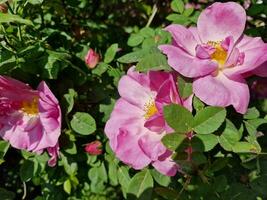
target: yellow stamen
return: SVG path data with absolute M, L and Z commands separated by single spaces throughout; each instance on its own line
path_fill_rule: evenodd
M 211 59 L 217 61 L 219 65 L 219 69 L 222 69 L 223 68 L 227 58 L 227 51 L 224 49 L 223 48 L 220 43 L 222 42 L 219 42 L 209 41 L 207 44 L 215 48 L 215 52 L 211 55 Z
M 147 102 L 144 107 L 145 114 L 144 117 L 146 119 L 148 119 L 157 113 L 158 111 L 156 106 L 154 100 L 151 100 Z
M 38 104 L 38 97 L 34 97 L 31 101 L 22 101 L 21 106 L 21 110 L 25 113 L 26 113 L 30 115 L 35 115 L 39 113 Z

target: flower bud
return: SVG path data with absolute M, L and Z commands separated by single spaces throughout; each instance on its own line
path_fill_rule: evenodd
M 85 61 L 88 67 L 91 69 L 95 68 L 95 67 L 99 62 L 100 58 L 99 54 L 94 51 L 93 49 L 89 49 L 89 50 L 86 56 L 85 57 Z
M 102 144 L 101 142 L 96 140 L 96 141 L 91 142 L 87 144 L 86 144 L 85 148 L 85 152 L 89 153 L 91 155 L 98 155 L 102 154 Z

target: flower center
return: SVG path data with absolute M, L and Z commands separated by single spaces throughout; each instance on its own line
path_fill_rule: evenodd
M 30 115 L 35 115 L 39 113 L 38 104 L 38 97 L 34 97 L 32 100 L 28 101 L 22 101 L 21 106 L 21 110 L 25 113 L 29 114 Z
M 155 115 L 158 111 L 156 106 L 154 100 L 149 100 L 146 104 L 145 102 L 144 109 L 145 113 L 144 117 L 145 119 L 149 119 L 151 116 Z
M 217 61 L 219 65 L 220 70 L 224 65 L 226 61 L 227 57 L 227 51 L 221 46 L 221 42 L 219 42 L 209 41 L 207 44 L 215 48 L 215 50 L 211 55 L 211 59 Z

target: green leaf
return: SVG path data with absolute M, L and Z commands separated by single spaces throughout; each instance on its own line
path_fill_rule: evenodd
M 128 45 L 132 47 L 138 46 L 138 45 L 142 43 L 144 38 L 141 34 L 132 34 L 129 38 L 127 42 Z
M 15 199 L 16 195 L 14 192 L 9 191 L 4 188 L 1 188 L 0 186 L 0 194 L 1 200 L 11 200 Z
M 217 130 L 221 125 L 225 119 L 226 115 L 226 111 L 224 108 L 218 107 L 206 107 L 198 112 L 194 118 L 194 131 L 199 134 L 209 134 Z
M 185 133 L 189 132 L 192 128 L 194 117 L 193 119 L 192 113 L 185 108 L 180 105 L 175 104 L 171 104 L 164 107 L 164 117 L 170 127 L 171 126 L 176 132 L 181 133 Z
M 25 182 L 29 181 L 33 177 L 37 170 L 38 165 L 35 164 L 38 164 L 30 160 L 25 160 L 21 167 L 20 168 L 20 174 L 21 180 Z
M 233 147 L 233 152 L 238 153 L 258 153 L 257 148 L 256 146 L 250 143 L 246 142 L 240 142 L 236 143 Z
M 96 74 L 96 75 L 100 76 L 108 70 L 109 66 L 109 65 L 103 62 L 100 62 L 97 66 L 97 67 L 92 70 L 92 74 Z
M 18 23 L 27 25 L 31 25 L 32 27 L 33 23 L 30 20 L 24 19 L 17 15 L 10 14 L 6 13 L 0 13 L 0 23 L 9 23 L 13 22 L 14 23 Z
M 212 134 L 204 135 L 197 134 L 196 137 L 196 138 L 200 139 L 200 140 L 204 147 L 204 151 L 206 152 L 212 150 L 219 142 L 218 138 L 217 136 Z
M 128 170 L 126 167 L 122 166 L 118 168 L 118 179 L 119 183 L 121 186 L 124 198 L 126 199 L 128 189 L 130 181 L 131 181 L 131 179 L 129 175 Z
M 105 115 L 102 117 L 102 121 L 105 122 L 108 120 L 113 109 L 116 101 L 114 99 L 110 99 L 110 100 L 109 104 L 100 104 L 99 107 L 99 111 Z
M 64 99 L 63 104 L 66 110 L 66 112 L 67 114 L 71 112 L 73 108 L 74 104 L 74 100 L 77 96 L 77 92 L 73 89 L 71 87 L 68 91 L 68 93 L 63 95 Z
M 151 197 L 151 191 L 148 191 L 148 190 L 153 188 L 153 179 L 148 169 L 146 169 L 142 171 L 137 173 L 131 180 L 128 189 L 128 194 L 133 194 L 136 198 L 140 198 L 142 195 L 142 198 L 146 199 L 150 199 Z
M 88 135 L 93 133 L 96 129 L 96 123 L 93 117 L 87 113 L 79 112 L 78 112 L 74 114 L 72 119 L 70 123 L 73 130 L 78 133 L 82 135 Z
M 100 166 L 91 168 L 89 171 L 88 176 L 91 182 L 95 183 L 102 182 L 107 182 L 107 173 L 104 163 L 102 162 Z
M 154 37 L 155 33 L 153 29 L 149 27 L 145 27 L 141 29 L 139 33 L 141 35 L 145 38 L 149 38 Z
M 249 123 L 245 121 L 244 122 L 245 126 L 247 131 L 248 131 L 249 135 L 255 138 L 256 139 L 257 128 L 252 125 Z
M 42 4 L 44 0 L 28 0 L 28 1 L 30 4 L 35 5 Z
M 141 50 L 140 50 L 133 52 L 127 54 L 117 59 L 119 62 L 124 63 L 131 63 L 138 62 L 150 51 L 147 49 L 143 49 Z
M 244 117 L 244 119 L 255 119 L 259 117 L 260 115 L 259 110 L 258 112 L 257 108 L 253 107 L 251 108 L 249 108 L 245 114 Z
M 251 124 L 251 125 L 257 129 L 257 128 L 263 124 L 266 124 L 267 123 L 267 119 L 259 118 L 255 119 L 247 120 L 247 123 Z
M 68 194 L 72 193 L 71 192 L 71 186 L 72 188 L 71 183 L 72 182 L 68 179 L 64 182 L 63 187 L 64 191 Z
M 186 25 L 190 24 L 190 19 L 188 17 L 178 14 L 171 14 L 167 16 L 166 19 L 173 22 L 174 23 L 179 24 Z
M 8 142 L 1 140 L 0 141 L 0 159 L 4 158 L 5 155 L 9 148 L 10 144 Z
M 44 56 L 43 58 L 44 62 L 46 62 L 43 68 L 42 77 L 45 78 L 52 79 L 56 79 L 58 76 L 59 71 L 66 67 L 69 63 L 68 60 L 70 57 L 70 55 L 64 52 L 59 52 L 48 50 L 45 51 L 48 53 L 48 56 Z M 65 64 L 61 66 L 62 63 L 64 63 Z
M 187 98 L 193 93 L 192 88 L 192 81 L 190 79 L 180 76 L 178 78 L 177 85 L 178 83 L 179 92 L 180 96 L 185 99 L 186 98 Z
M 118 183 L 118 161 L 114 155 L 105 155 L 105 157 L 109 164 L 108 165 L 108 175 L 110 182 L 111 185 L 116 186 Z
M 166 56 L 160 53 L 150 53 L 152 54 L 148 54 L 142 59 L 140 61 L 136 66 L 136 70 L 138 71 L 145 72 L 151 70 L 165 70 L 170 71 L 170 68 L 167 62 Z
M 186 139 L 186 135 L 177 133 L 171 133 L 173 134 L 168 134 L 163 137 L 162 140 L 161 140 L 165 147 L 173 151 L 175 151 Z
M 118 50 L 118 44 L 116 43 L 114 44 L 112 44 L 107 50 L 104 56 L 104 61 L 105 63 L 109 63 L 112 62 L 115 57 L 116 54 Z
M 201 110 L 205 107 L 204 103 L 198 98 L 195 96 L 193 98 L 193 106 L 194 108 L 197 112 Z
M 226 119 L 226 124 L 225 128 L 223 132 L 219 137 L 219 142 L 222 147 L 226 150 L 228 151 L 232 151 L 234 145 L 240 140 L 242 136 L 242 132 L 239 132 L 232 122 L 230 120 Z
M 173 0 L 171 3 L 171 7 L 173 11 L 181 13 L 183 13 L 184 9 L 184 2 L 181 0 Z
M 158 172 L 158 171 L 154 169 L 149 171 L 151 172 L 151 173 L 154 179 L 159 185 L 167 187 L 171 182 L 171 178 L 168 176 L 166 176 Z
M 194 12 L 194 8 L 189 8 L 185 10 L 184 9 L 183 15 L 187 17 L 188 17 Z

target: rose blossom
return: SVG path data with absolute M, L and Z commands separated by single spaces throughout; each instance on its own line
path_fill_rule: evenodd
M 0 137 L 9 142 L 14 148 L 23 149 L 40 154 L 46 149 L 51 158 L 48 163 L 51 166 L 55 166 L 59 152 L 58 139 L 61 132 L 61 111 L 57 100 L 46 84 L 45 82 L 41 82 L 36 90 L 31 89 L 29 86 L 21 82 L 5 76 L 0 76 Z
M 105 132 L 110 141 L 110 146 L 120 160 L 129 165 L 135 169 L 142 169 L 151 163 L 157 171 L 169 176 L 174 176 L 178 170 L 178 166 L 171 158 L 172 152 L 165 147 L 161 142 L 163 136 L 174 131 L 166 123 L 163 116 L 163 106 L 173 103 L 179 104 L 191 108 L 192 96 L 186 100 L 184 100 L 180 97 L 175 84 L 177 76 L 171 73 L 151 71 L 146 74 L 135 72 L 133 67 L 128 70 L 127 75 L 123 76 L 119 83 L 118 89 L 121 97 L 116 104 L 110 118 L 106 124 L 105 128 Z
M 200 15 L 197 23 L 197 27 L 192 27 L 186 28 L 180 25 L 170 25 L 165 29 L 172 34 L 173 42 L 171 45 L 163 45 L 159 46 L 162 52 L 167 55 L 169 65 L 185 77 L 193 78 L 193 91 L 195 95 L 208 105 L 225 107 L 231 105 L 240 113 L 246 113 L 250 96 L 247 84 L 244 78 L 254 73 L 258 75 L 265 75 L 267 71 L 267 63 L 263 64 L 267 59 L 267 45 L 258 37 L 250 37 L 243 34 L 246 21 L 246 13 L 243 7 L 238 4 L 233 2 L 223 3 L 216 2 L 203 11 Z

